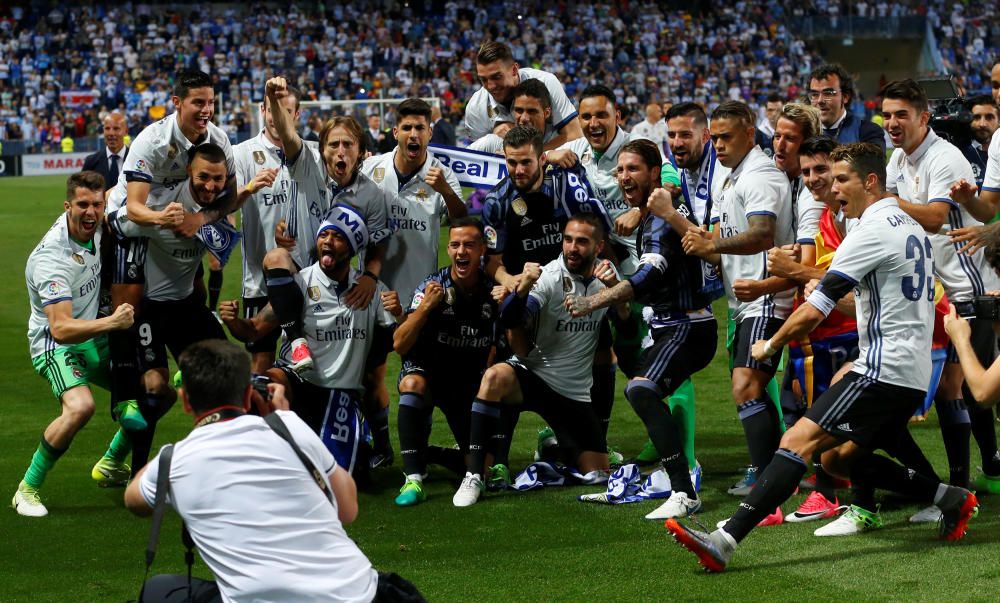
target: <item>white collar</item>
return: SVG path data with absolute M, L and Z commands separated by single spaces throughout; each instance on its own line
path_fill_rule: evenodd
M 846 106 L 842 115 L 830 126 L 824 126 L 824 129 L 838 129 L 846 118 L 848 114 Z
M 107 147 L 105 147 L 106 153 L 106 158 L 110 160 L 112 155 L 116 155 L 120 160 L 124 158 L 126 154 L 128 149 L 128 145 L 123 145 L 123 146 L 118 153 L 114 153 Z

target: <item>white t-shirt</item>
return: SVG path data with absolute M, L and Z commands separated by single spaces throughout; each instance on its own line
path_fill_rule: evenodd
M 173 113 L 149 125 L 138 134 L 129 147 L 129 151 L 122 165 L 118 182 L 109 195 L 107 212 L 111 212 L 126 203 L 128 181 L 150 182 L 150 197 L 163 188 L 171 189 L 187 178 L 188 152 L 199 143 L 210 142 L 221 147 L 226 155 L 227 174 L 232 175 L 235 170 L 232 148 L 227 134 L 220 128 L 209 121 L 205 137 L 194 144 L 185 137 L 177 123 L 177 114 Z
M 1000 130 L 999 128 L 993 135 L 988 149 L 988 153 L 987 165 L 982 188 L 983 191 L 1000 192 L 1000 138 L 997 134 Z
M 303 373 L 303 379 L 321 387 L 362 391 L 365 362 L 372 346 L 375 325 L 390 326 L 396 323 L 382 305 L 380 294 L 387 289 L 380 280 L 368 306 L 360 310 L 352 310 L 341 301 L 341 297 L 354 285 L 362 273 L 352 268 L 345 286 L 329 279 L 317 264 L 312 264 L 293 276 L 305 299 L 303 310 L 303 328 L 314 359 L 314 368 Z M 290 361 L 291 352 L 289 343 L 282 334 L 279 356 L 284 361 Z
M 175 445 L 170 472 L 170 493 L 166 500 L 184 520 L 200 554 L 214 574 L 225 601 L 268 602 L 305 601 L 348 601 L 366 603 L 374 598 L 379 574 L 342 528 L 335 503 L 331 504 L 289 445 L 258 416 L 245 415 L 234 419 L 199 427 Z M 277 411 L 299 447 L 325 476 L 342 469 L 312 430 L 293 412 Z M 139 488 L 148 505 L 154 506 L 159 459 L 157 454 L 142 475 Z
M 510 112 L 509 108 L 497 102 L 485 88 L 481 87 L 472 96 L 466 106 L 466 111 L 463 125 L 471 139 L 476 140 L 492 132 L 495 125 L 504 122 L 514 123 L 514 119 Z M 520 82 L 530 79 L 538 79 L 544 83 L 551 98 L 551 122 L 554 131 L 561 130 L 568 122 L 576 117 L 577 112 L 557 77 L 550 72 L 529 68 L 519 68 L 518 73 Z
M 930 355 L 934 313 L 933 253 L 928 235 L 916 221 L 900 209 L 895 199 L 887 198 L 869 206 L 838 248 L 828 274 L 834 274 L 855 284 L 860 356 L 854 362 L 853 371 L 881 382 L 926 391 L 931 379 L 931 360 Z M 820 285 L 807 301 L 827 315 L 833 310 L 836 300 L 826 295 Z
M 652 141 L 662 148 L 663 143 L 667 140 L 667 126 L 663 118 L 654 124 L 650 124 L 645 118 L 632 128 L 631 133 L 634 137 L 648 139 Z
M 28 333 L 30 356 L 34 358 L 59 346 L 52 337 L 44 306 L 65 301 L 72 301 L 72 318 L 82 320 L 93 320 L 97 318 L 100 302 L 101 257 L 100 250 L 102 230 L 98 227 L 89 250 L 70 238 L 67 221 L 68 214 L 62 213 L 29 256 L 25 270 L 25 275 L 30 307 Z
M 555 391 L 571 399 L 590 403 L 593 361 L 606 308 L 583 317 L 572 318 L 564 304 L 567 293 L 579 296 L 591 296 L 606 288 L 597 277 L 585 280 L 567 269 L 561 255 L 543 267 L 541 276 L 529 293 L 529 297 L 541 306 L 532 339 L 534 346 L 526 356 L 514 356 L 514 361 L 518 362 L 536 374 Z
M 801 173 L 797 178 L 791 179 L 789 184 L 793 206 L 795 210 L 796 220 L 795 230 L 797 243 L 805 245 L 815 245 L 815 236 L 819 229 L 819 224 L 825 205 L 821 202 L 816 200 L 804 183 Z
M 296 194 L 298 204 L 308 204 L 297 183 L 291 178 L 282 150 L 269 141 L 263 131 L 257 136 L 233 147 L 237 190 L 242 190 L 256 175 L 260 170 L 266 168 L 279 170 L 272 186 L 259 188 L 250 196 L 241 208 L 241 218 L 243 261 L 243 284 L 242 297 L 247 298 L 266 297 L 266 287 L 262 264 L 265 254 L 276 247 L 274 235 L 277 224 L 286 217 L 291 196 Z
M 388 225 L 391 235 L 380 278 L 389 288 L 398 292 L 402 306 L 407 308 L 414 291 L 427 276 L 437 271 L 441 221 L 448 213 L 444 197 L 425 183 L 426 174 L 431 167 L 440 167 L 449 186 L 458 197 L 462 199 L 462 190 L 457 178 L 451 169 L 429 154 L 423 166 L 401 188 L 394 163 L 395 151 L 372 157 L 365 161 L 362 170 L 384 193 L 387 205 Z
M 934 249 L 934 270 L 951 302 L 971 302 L 975 296 L 984 295 L 986 291 L 1000 289 L 1000 279 L 986 260 L 983 249 L 970 256 L 957 254 L 957 246 L 947 234 L 951 229 L 981 225 L 964 207 L 950 199 L 950 187 L 961 179 L 975 183 L 972 167 L 959 149 L 929 129 L 925 139 L 909 157 L 901 148 L 895 148 L 887 166 L 887 189 L 913 204 L 947 203 L 950 207 L 947 220 L 938 233 L 931 234 L 930 239 Z
M 793 243 L 795 238 L 795 223 L 788 178 L 756 145 L 737 167 L 724 178 L 714 177 L 713 182 L 712 222 L 717 224 L 722 238 L 734 237 L 748 230 L 750 217 L 756 215 L 769 215 L 776 219 L 774 247 Z M 764 296 L 749 302 L 739 301 L 733 292 L 733 282 L 739 279 L 762 280 L 769 276 L 767 269 L 767 250 L 751 255 L 721 254 L 723 280 L 732 314 L 737 323 L 747 318 L 760 316 L 784 319 L 791 313 L 794 289 Z

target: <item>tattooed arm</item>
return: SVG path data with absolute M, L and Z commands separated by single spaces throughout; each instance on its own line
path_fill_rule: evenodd
M 776 219 L 773 215 L 765 214 L 756 214 L 748 217 L 748 227 L 746 231 L 730 237 L 721 237 L 713 239 L 715 252 L 724 254 L 749 255 L 766 251 L 773 246 L 776 224 Z

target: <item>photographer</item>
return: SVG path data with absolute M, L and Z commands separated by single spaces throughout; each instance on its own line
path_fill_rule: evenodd
M 423 600 L 411 585 L 393 575 L 379 575 L 342 527 L 356 518 L 358 509 L 355 482 L 303 421 L 290 411 L 276 411 L 302 452 L 323 474 L 314 478 L 291 445 L 260 417 L 247 414 L 251 400 L 250 358 L 242 348 L 223 340 L 208 340 L 191 345 L 178 359 L 184 382 L 179 394 L 185 410 L 196 418 L 193 432 L 175 445 L 170 471 L 168 504 L 182 517 L 199 552 L 217 579 L 217 584 L 198 580 L 193 589 L 200 601 L 233 601 L 328 601 Z M 130 484 L 125 493 L 125 505 L 136 515 L 153 513 L 160 459 L 158 455 Z M 179 576 L 158 576 L 146 584 L 143 601 L 186 600 L 187 578 Z M 276 406 L 283 402 L 283 387 L 272 383 L 268 389 Z

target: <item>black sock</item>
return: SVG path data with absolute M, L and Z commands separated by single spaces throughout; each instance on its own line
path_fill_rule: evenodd
M 217 309 L 220 296 L 223 284 L 223 272 L 221 268 L 218 270 L 210 270 L 209 273 L 208 283 L 209 303 L 209 307 L 212 311 Z
M 140 396 L 137 402 L 140 411 L 147 423 L 147 428 L 142 430 L 129 432 L 132 440 L 132 477 L 134 477 L 141 468 L 146 465 L 149 460 L 157 423 L 170 409 L 173 405 L 173 401 L 167 401 L 151 394 L 147 393 Z
M 670 478 L 672 490 L 685 492 L 692 499 L 696 498 L 688 469 L 688 460 L 683 450 L 680 433 L 669 409 L 662 399 L 662 392 L 653 382 L 645 380 L 632 380 L 627 387 L 625 394 L 634 410 L 646 427 L 648 435 L 661 459 L 661 463 Z
M 758 476 L 764 470 L 773 457 L 780 439 L 780 430 L 772 412 L 772 402 L 766 394 L 764 396 L 746 401 L 737 406 L 739 417 L 744 429 L 752 465 L 758 468 Z
M 278 268 L 265 270 L 265 275 L 269 301 L 277 319 L 281 326 L 287 338 L 291 341 L 304 337 L 302 319 L 304 298 L 290 271 L 283 269 Z
M 590 392 L 593 409 L 601 425 L 605 438 L 608 431 L 615 393 L 615 381 L 617 366 L 613 365 L 594 365 L 592 370 L 593 384 Z
M 780 394 L 780 405 L 782 412 L 782 418 L 785 424 L 786 428 L 790 428 L 798 419 L 802 417 L 805 411 L 805 400 L 800 400 L 796 395 L 793 386 L 795 379 L 794 371 L 787 370 L 783 379 Z
M 865 486 L 871 489 L 878 488 L 888 490 L 922 501 L 932 501 L 937 491 L 939 482 L 878 454 L 873 454 L 855 462 L 851 470 L 851 481 L 860 487 Z
M 520 413 L 516 408 L 508 406 L 502 406 L 495 431 L 490 438 L 488 450 L 493 453 L 493 463 L 505 465 L 509 467 L 509 455 L 512 442 L 512 436 L 518 422 Z
M 903 465 L 939 482 L 942 481 L 922 450 L 913 438 L 909 430 L 905 430 L 901 434 L 899 439 L 892 450 L 886 450 Z
M 137 353 L 138 345 L 136 326 L 134 325 L 128 329 L 109 331 L 107 340 L 109 348 L 111 377 L 110 381 L 111 401 L 112 410 L 120 402 L 139 399 L 141 393 L 140 382 L 140 376 Z
M 962 487 L 968 487 L 970 458 L 969 443 L 971 431 L 970 417 L 964 401 L 959 399 L 945 401 L 939 400 L 935 402 L 949 465 L 949 483 Z
M 435 464 L 443 467 L 453 472 L 460 477 L 464 477 L 466 470 L 466 457 L 462 450 L 431 445 L 426 448 L 426 462 L 429 464 Z
M 728 520 L 723 529 L 738 542 L 742 541 L 759 522 L 775 511 L 778 506 L 792 496 L 807 468 L 806 462 L 798 455 L 782 447 L 774 455 L 766 470 L 759 475 L 756 485 L 740 504 L 733 516 Z
M 391 445 L 389 429 L 389 407 L 375 410 L 368 418 L 369 426 L 371 431 L 373 440 L 373 447 L 375 451 L 380 451 L 391 450 Z
M 815 487 L 815 491 L 821 494 L 830 502 L 835 502 L 837 498 L 836 493 L 834 477 L 829 473 L 816 461 L 814 465 L 816 478 Z
M 427 423 L 433 412 L 433 407 L 427 403 L 421 395 L 413 393 L 400 393 L 397 421 L 397 427 L 399 438 L 400 454 L 402 458 L 403 470 L 406 475 L 422 474 L 426 472 L 426 451 L 429 433 L 427 427 Z
M 976 441 L 981 455 L 983 472 L 991 476 L 1000 475 L 1000 453 L 998 453 L 998 445 L 993 410 L 989 408 L 982 408 L 978 406 L 965 384 L 963 391 L 970 418 L 972 434 Z
M 474 474 L 484 475 L 485 462 L 488 445 L 497 427 L 497 423 L 501 413 L 501 406 L 499 402 L 488 401 L 476 398 L 472 406 L 469 452 L 468 458 L 467 471 Z

